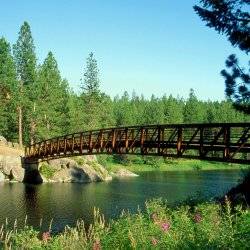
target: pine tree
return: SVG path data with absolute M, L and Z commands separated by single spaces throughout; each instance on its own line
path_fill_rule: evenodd
M 0 38 L 0 133 L 8 139 L 12 139 L 16 137 L 17 130 L 16 121 L 16 105 L 18 96 L 17 93 L 17 83 L 15 67 L 9 44 L 4 38 Z
M 99 70 L 98 68 L 96 59 L 94 58 L 94 54 L 91 52 L 88 57 L 87 59 L 85 72 L 84 73 L 84 82 L 83 82 L 81 87 L 82 87 L 84 94 L 89 95 L 98 95 L 100 92 L 99 87 L 100 82 L 99 77 Z
M 171 95 L 167 98 L 166 96 L 163 96 L 162 100 L 163 104 L 164 114 L 164 123 L 172 124 L 181 123 L 183 122 L 183 112 L 184 104 L 183 100 L 178 100 Z
M 250 4 L 250 0 L 222 0 L 218 1 L 210 0 L 201 0 L 202 7 L 195 5 L 194 10 L 206 24 L 208 27 L 213 28 L 220 33 L 226 35 L 230 43 L 235 47 L 239 47 L 243 51 L 247 53 L 250 52 L 250 30 L 249 26 L 250 22 L 250 15 L 248 10 Z M 227 97 L 234 102 L 234 107 L 239 110 L 244 112 L 250 115 L 250 68 L 246 71 L 241 67 L 240 67 L 236 56 L 231 54 L 226 61 L 226 67 L 232 71 L 230 72 L 226 71 L 225 69 L 220 72 L 225 79 L 225 83 L 226 87 L 225 92 Z M 249 65 L 250 67 L 250 60 Z
M 71 90 L 69 92 L 69 98 L 67 104 L 69 112 L 69 118 L 68 116 L 69 125 L 68 129 L 69 133 L 73 133 L 77 131 L 82 131 L 86 128 L 84 127 L 85 121 L 84 106 L 83 102 L 82 97 L 80 97 L 75 93 Z
M 96 59 L 94 58 L 94 54 L 90 53 L 87 59 L 86 66 L 84 73 L 84 78 L 82 84 L 81 82 L 81 87 L 83 91 L 81 97 L 82 95 L 83 104 L 84 108 L 83 112 L 85 116 L 84 118 L 85 122 L 86 123 L 81 125 L 87 129 L 91 129 L 99 127 L 100 112 L 104 112 L 101 108 L 101 95 L 99 87 L 100 80 L 99 79 L 99 72 Z
M 228 99 L 233 101 L 234 103 L 234 107 L 239 110 L 242 111 L 247 114 L 250 114 L 250 67 L 249 68 L 248 73 L 242 68 L 240 66 L 238 60 L 234 54 L 231 54 L 226 61 L 226 67 L 232 71 L 230 72 L 229 72 L 225 69 L 221 71 L 221 75 L 225 78 L 226 87 L 225 92 Z M 250 65 L 250 61 L 249 60 L 249 65 Z
M 31 135 L 31 142 L 34 135 L 34 123 L 33 114 L 35 111 L 35 91 L 34 86 L 36 78 L 36 61 L 35 48 L 32 36 L 30 27 L 28 23 L 24 22 L 20 29 L 18 39 L 16 43 L 13 47 L 14 56 L 16 65 L 19 83 L 20 89 L 20 100 L 18 110 L 19 108 L 19 144 L 22 145 L 23 143 L 23 129 L 25 132 L 27 142 L 29 134 Z
M 203 122 L 204 118 L 204 111 L 203 109 L 200 101 L 198 101 L 197 97 L 196 97 L 193 89 L 190 89 L 189 97 L 184 108 L 184 123 L 199 123 Z
M 164 108 L 162 104 L 163 104 L 160 100 L 153 95 L 152 94 L 150 101 L 147 102 L 145 106 L 144 113 L 144 124 L 162 124 L 164 121 Z
M 36 139 L 45 139 L 61 135 L 67 133 L 68 129 L 68 104 L 67 106 L 68 98 L 68 84 L 66 80 L 62 80 L 60 74 L 58 67 L 57 62 L 52 52 L 49 52 L 38 72 L 38 77 L 36 85 L 37 97 L 35 115 Z
M 116 126 L 126 126 L 136 124 L 134 123 L 135 119 L 135 115 L 133 112 L 129 95 L 127 91 L 125 91 L 120 99 L 118 95 L 114 100 L 114 113 L 116 120 Z

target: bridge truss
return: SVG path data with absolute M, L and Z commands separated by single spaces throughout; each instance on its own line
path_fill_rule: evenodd
M 211 160 L 229 162 L 250 164 L 250 123 L 218 123 L 214 124 L 177 124 L 157 125 L 135 126 L 101 129 L 75 133 L 50 139 L 36 143 L 25 148 L 25 160 L 28 162 L 35 162 L 62 157 L 66 157 L 78 155 L 105 154 L 124 154 L 151 155 L 169 157 L 189 158 Z

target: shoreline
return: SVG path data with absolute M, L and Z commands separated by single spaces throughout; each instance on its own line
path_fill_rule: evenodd
M 130 171 L 139 173 L 140 172 L 144 172 L 157 171 L 162 172 L 193 171 L 217 170 L 246 170 L 250 169 L 249 165 L 234 164 L 228 163 L 214 162 L 210 162 L 198 160 L 183 160 L 175 161 L 177 160 L 172 160 L 167 163 L 160 163 L 159 165 L 139 164 L 124 165 L 119 163 L 109 162 L 105 167 L 109 172 L 112 171 L 116 171 L 122 168 L 124 168 Z

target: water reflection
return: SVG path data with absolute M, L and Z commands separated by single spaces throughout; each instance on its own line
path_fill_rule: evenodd
M 145 172 L 138 178 L 117 179 L 107 183 L 74 184 L 68 183 L 50 183 L 39 185 L 26 185 L 18 183 L 12 184 L 0 184 L 0 225 L 4 222 L 7 216 L 10 220 L 12 224 L 17 217 L 20 226 L 28 215 L 28 223 L 38 228 L 42 218 L 43 222 L 42 227 L 44 230 L 48 229 L 50 221 L 53 218 L 52 230 L 59 231 L 63 229 L 65 225 L 75 225 L 77 219 L 83 218 L 86 224 L 92 223 L 93 217 L 93 211 L 94 207 L 98 207 L 106 218 L 114 218 L 118 216 L 123 209 L 135 212 L 139 205 L 142 209 L 146 200 L 155 197 L 162 197 L 167 200 L 170 205 L 186 200 L 189 197 L 196 197 L 204 199 L 210 199 L 216 196 L 223 195 L 228 189 L 237 184 L 242 172 L 237 170 L 229 171 L 208 171 L 176 172 L 168 172 L 164 173 L 158 172 Z

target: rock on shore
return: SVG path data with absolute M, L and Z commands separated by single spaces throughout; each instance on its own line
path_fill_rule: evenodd
M 25 171 L 22 167 L 21 157 L 22 155 L 22 151 L 11 147 L 7 146 L 0 145 L 0 182 L 6 180 L 23 182 Z
M 111 174 L 115 177 L 121 177 L 119 178 L 126 177 L 135 177 L 140 176 L 126 169 L 122 168 L 120 169 L 114 173 Z
M 48 182 L 74 182 L 83 183 L 103 181 L 107 181 L 112 180 L 112 178 L 104 167 L 97 162 L 96 156 L 79 156 L 72 158 L 66 158 L 51 160 L 47 162 L 48 166 L 47 164 L 46 168 L 52 167 L 54 173 L 50 176 L 45 176 Z M 40 168 L 45 168 L 42 162 Z M 41 173 L 45 172 L 42 169 Z

